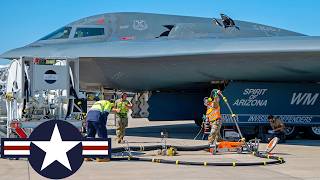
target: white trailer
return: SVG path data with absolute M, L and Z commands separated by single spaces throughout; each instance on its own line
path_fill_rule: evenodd
M 43 122 L 50 120 L 64 120 L 71 123 L 80 129 L 82 126 L 82 113 L 74 102 L 78 98 L 79 92 L 79 59 L 44 58 L 22 57 L 19 59 L 13 60 L 9 66 L 6 84 L 6 89 L 3 95 L 6 102 L 7 115 L 6 128 L 7 128 L 6 135 L 8 137 L 13 137 L 20 136 L 19 131 L 23 130 L 27 137 L 33 129 Z M 77 107 L 77 112 L 72 111 Z

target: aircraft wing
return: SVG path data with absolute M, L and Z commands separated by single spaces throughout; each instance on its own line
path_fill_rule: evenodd
M 85 43 L 78 44 L 74 43 L 42 46 L 29 46 L 12 50 L 1 55 L 1 57 L 10 59 L 24 56 L 52 58 L 59 57 L 80 57 L 80 67 L 86 70 L 81 70 L 83 82 L 93 83 L 102 82 L 108 86 L 117 88 L 135 90 L 149 90 L 174 87 L 180 85 L 217 80 L 273 81 L 320 81 L 320 37 L 300 36 L 293 37 L 280 37 L 234 38 L 216 39 L 212 38 L 186 39 L 176 40 L 164 39 L 137 41 L 120 41 Z M 83 73 L 91 73 L 90 78 Z
M 55 44 L 43 46 L 39 45 L 34 46 L 30 45 L 25 47 L 15 49 L 0 55 L 0 58 L 13 59 L 21 56 L 42 57 L 97 57 L 120 58 L 141 58 L 154 57 L 177 56 L 195 55 L 214 54 L 233 54 L 268 53 L 272 54 L 277 53 L 302 52 L 320 52 L 320 37 L 300 36 L 292 37 L 278 37 L 241 38 L 219 39 L 208 38 L 198 39 L 169 40 L 171 39 L 141 41 L 119 41 L 103 42 L 83 43 Z

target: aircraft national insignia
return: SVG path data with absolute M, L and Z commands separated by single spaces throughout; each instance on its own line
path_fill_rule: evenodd
M 97 157 L 102 158 L 110 158 L 111 152 L 111 139 L 84 139 L 77 128 L 76 128 L 71 124 L 65 121 L 56 120 L 52 120 L 43 123 L 36 128 L 34 130 L 28 139 L 21 139 L 5 138 L 1 139 L 1 158 L 18 158 L 27 157 L 32 168 L 39 174 L 47 178 L 54 179 L 62 179 L 73 175 L 81 166 L 85 157 L 89 157 L 93 158 Z
M 142 20 L 134 20 L 133 25 L 133 29 L 135 30 L 142 31 L 148 29 L 148 23 L 147 25 L 146 21 Z

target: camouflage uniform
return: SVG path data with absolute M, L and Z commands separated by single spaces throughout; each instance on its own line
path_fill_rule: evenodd
M 209 144 L 212 144 L 219 139 L 220 139 L 220 131 L 222 124 L 220 110 L 219 102 L 219 98 L 215 98 L 215 100 L 210 102 L 205 103 L 206 107 L 207 105 L 207 110 L 206 115 L 207 119 L 210 123 L 211 125 L 211 129 L 210 134 L 208 138 Z
M 123 138 L 125 135 L 125 129 L 128 125 L 128 113 L 129 109 L 125 106 L 130 105 L 130 102 L 127 100 L 118 99 L 115 103 L 117 109 L 121 110 L 119 111 L 121 112 L 117 113 L 116 130 L 116 135 L 118 140 L 123 140 Z
M 216 121 L 212 122 L 211 127 L 210 136 L 209 134 L 208 140 L 211 145 L 213 142 L 218 140 L 220 135 L 220 131 L 222 124 L 222 123 L 221 119 L 217 119 L 219 120 L 214 120 Z

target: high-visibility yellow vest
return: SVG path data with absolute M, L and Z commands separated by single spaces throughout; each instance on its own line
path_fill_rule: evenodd
M 108 105 L 105 106 L 105 111 L 111 112 L 111 111 L 113 108 L 115 104 L 110 102 L 106 104 Z
M 114 103 L 110 103 L 112 102 L 105 100 L 102 100 L 95 102 L 91 108 L 90 110 L 97 110 L 101 112 L 108 111 L 106 112 L 110 112 L 114 106 Z
M 122 101 L 122 99 L 118 99 L 116 102 L 116 107 L 121 111 L 117 114 L 127 114 L 129 110 L 126 106 L 128 106 L 130 103 L 128 100 Z
M 221 119 L 221 115 L 220 106 L 219 106 L 215 108 L 213 106 L 212 102 L 208 104 L 207 113 L 206 111 L 206 116 L 210 122 L 217 121 L 215 120 Z

